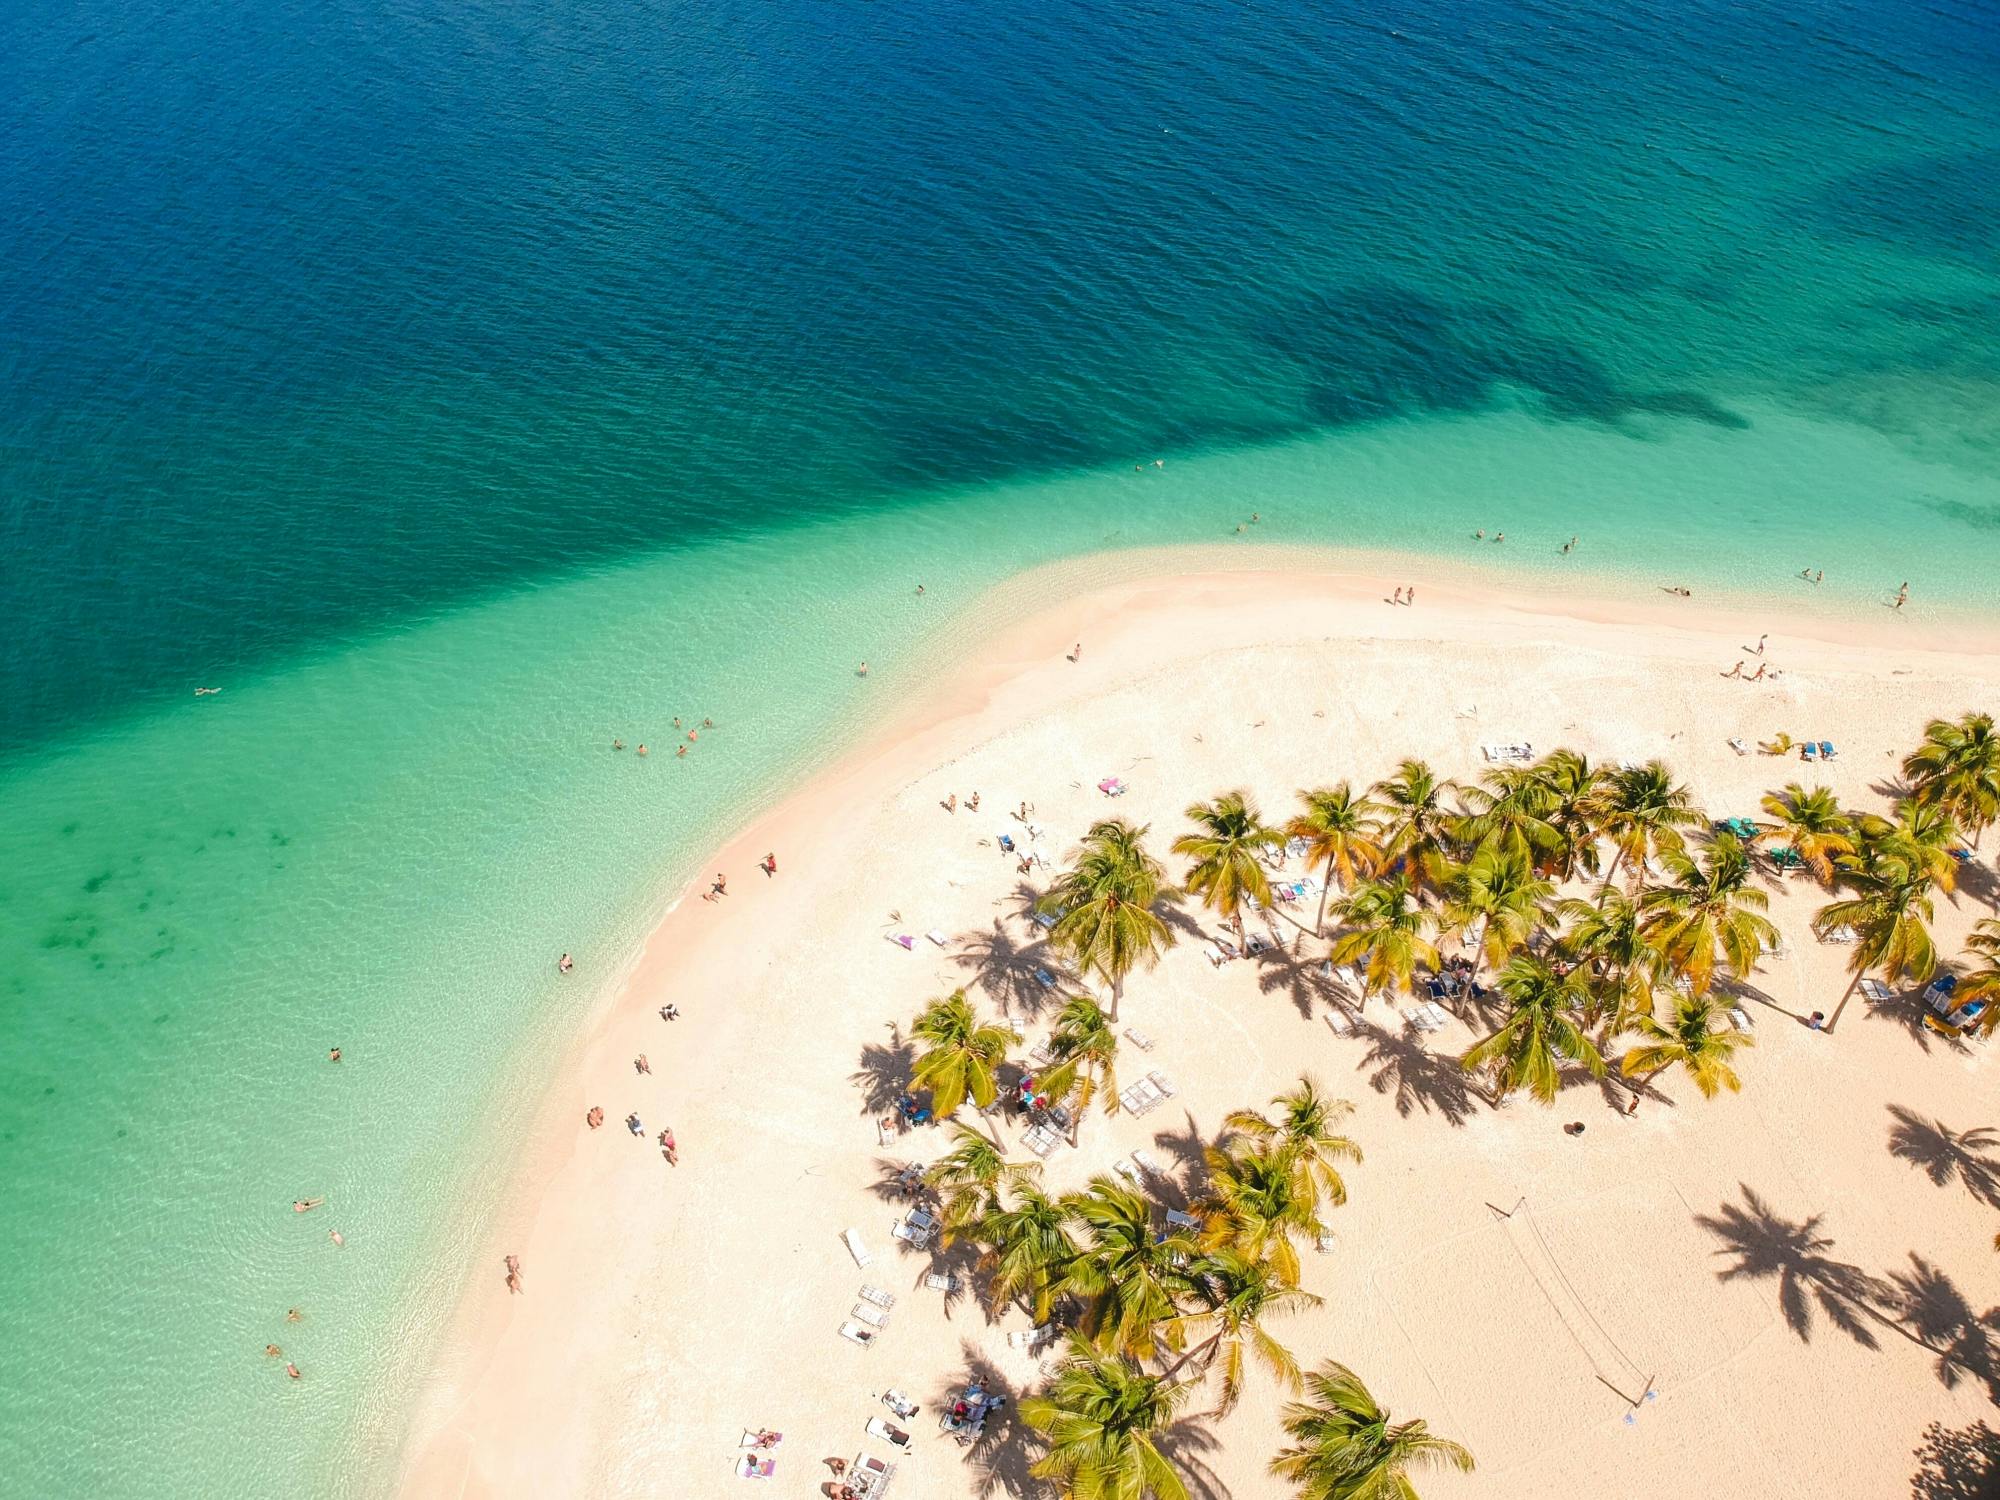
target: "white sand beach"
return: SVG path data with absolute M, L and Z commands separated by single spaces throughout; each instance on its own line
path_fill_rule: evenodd
M 484 1187 L 504 1204 L 413 1418 L 400 1492 L 411 1497 L 725 1496 L 745 1428 L 783 1432 L 767 1496 L 820 1495 L 829 1455 L 893 1457 L 906 1500 L 1053 1494 L 1026 1473 L 1038 1442 L 1009 1406 L 971 1450 L 938 1432 L 938 1404 L 972 1373 L 1013 1397 L 1033 1388 L 1040 1356 L 1009 1345 L 1027 1315 L 984 1306 L 970 1245 L 923 1253 L 892 1240 L 894 1171 L 946 1149 L 942 1129 L 876 1136 L 908 1074 L 907 1024 L 925 1002 L 957 987 L 1035 1041 L 1059 1002 L 1035 972 L 1061 969 L 1027 910 L 1050 871 L 1019 873 L 999 834 L 1059 865 L 1092 820 L 1112 813 L 1148 825 L 1162 857 L 1190 802 L 1242 787 L 1272 820 L 1290 815 L 1298 789 L 1346 779 L 1363 788 L 1409 755 L 1470 781 L 1490 741 L 1670 765 L 1712 817 L 1757 816 L 1760 795 L 1789 781 L 1830 785 L 1848 807 L 1876 809 L 1927 717 L 2000 707 L 2000 642 L 1921 639 L 1905 620 L 1811 627 L 1669 600 L 1536 601 L 1420 577 L 1413 608 L 1385 602 L 1404 576 L 1289 566 L 1272 572 L 1153 574 L 1082 592 L 1003 630 L 922 694 L 885 713 L 882 733 L 718 850 L 575 1053 L 555 1063 L 526 1156 Z M 1630 1118 L 1594 1083 L 1493 1108 L 1455 1062 L 1481 1031 L 1469 1008 L 1428 1034 L 1376 999 L 1345 1036 L 1326 1021 L 1355 1003 L 1322 969 L 1311 904 L 1271 913 L 1273 952 L 1215 967 L 1194 933 L 1126 986 L 1120 1020 L 1155 1043 L 1120 1053 L 1120 1081 L 1164 1073 L 1175 1097 L 1141 1116 L 1092 1114 L 1045 1165 L 1048 1185 L 1067 1191 L 1142 1148 L 1170 1169 L 1162 1204 L 1184 1206 L 1225 1113 L 1263 1104 L 1305 1072 L 1357 1109 L 1346 1130 L 1362 1147 L 1328 1252 L 1306 1254 L 1302 1284 L 1325 1304 L 1270 1325 L 1305 1366 L 1332 1357 L 1358 1370 L 1389 1409 L 1469 1446 L 1478 1470 L 1423 1478 L 1426 1500 L 1779 1495 L 1904 1496 L 1926 1427 L 1989 1420 L 2000 1379 L 2000 1149 L 1960 1138 L 1994 1122 L 1995 1051 L 1924 1031 L 1916 997 L 1852 1006 L 1832 1037 L 1803 1023 L 1846 988 L 1846 948 L 1814 942 L 1807 922 L 1826 896 L 1799 875 L 1768 887 L 1785 946 L 1754 974 L 1742 1093 L 1705 1100 L 1676 1072 Z M 1217 1421 L 1198 1398 L 1165 1446 L 1201 1495 L 1290 1495 L 1267 1471 L 1287 1393 L 1254 1368 L 1241 1406 Z M 1948 959 L 1997 899 L 1991 839 L 1935 929 Z M 908 1455 L 864 1433 L 892 1386 L 922 1403 Z M 871 1348 L 837 1336 L 865 1282 L 897 1299 Z M 1883 1317 L 1855 1317 L 1814 1287 L 1852 1274 L 1883 1290 Z M 1755 753 L 1777 731 L 1838 743 L 1824 768 Z M 1776 679 L 1752 684 L 1720 676 L 1765 632 Z M 505 1253 L 521 1256 L 525 1294 L 503 1285 Z M 840 1237 L 852 1227 L 874 1259 L 860 1270 Z M 681 1159 L 670 1168 L 652 1138 L 670 1125 Z M 925 1287 L 931 1271 L 957 1272 L 956 1295 Z M 1014 1160 L 1021 1125 L 994 1117 Z M 1220 925 L 1190 901 L 1189 928 Z M 719 870 L 728 894 L 699 900 Z

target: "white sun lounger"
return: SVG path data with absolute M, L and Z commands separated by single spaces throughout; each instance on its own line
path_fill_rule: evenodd
M 892 1238 L 907 1243 L 918 1249 L 928 1248 L 931 1237 L 930 1231 L 905 1222 L 899 1222 L 891 1226 Z
M 1202 951 L 1212 967 L 1219 968 L 1228 962 L 1235 956 L 1231 953 L 1227 952 L 1218 944 L 1212 943 Z
M 1858 987 L 1861 993 L 1869 1000 L 1877 1002 L 1885 1002 L 1893 999 L 1893 993 L 1883 981 L 1872 977 L 1866 977 L 1860 980 Z
M 1745 740 L 1739 737 L 1733 737 L 1727 740 L 1728 746 L 1739 756 L 1748 755 L 1748 746 Z
M 893 1307 L 897 1299 L 895 1295 L 876 1286 L 864 1284 L 860 1290 L 859 1295 L 868 1302 L 886 1310 Z
M 1038 967 L 1034 971 L 1034 978 L 1039 985 L 1046 989 L 1054 989 L 1057 983 L 1056 979 L 1047 969 Z
M 1054 1332 L 1053 1325 L 1046 1323 L 1027 1330 L 1016 1330 L 1008 1334 L 1008 1344 L 1013 1347 L 1029 1349 L 1035 1348 L 1052 1337 Z
M 1317 1252 L 1323 1254 L 1330 1253 L 1334 1250 L 1336 1243 L 1335 1234 L 1330 1230 L 1323 1230 L 1317 1235 L 1315 1243 Z
M 1049 1038 L 1041 1038 L 1026 1053 L 1027 1057 L 1041 1067 L 1052 1066 L 1056 1061 Z
M 942 930 L 932 929 L 926 935 L 929 941 L 941 948 L 948 946 L 948 937 Z
M 1191 1215 L 1178 1210 L 1169 1209 L 1164 1212 L 1165 1221 L 1174 1228 L 1184 1230 L 1192 1230 L 1199 1227 L 1199 1221 Z
M 1039 1159 L 1046 1159 L 1062 1143 L 1061 1133 L 1045 1124 L 1038 1124 L 1029 1130 L 1022 1138 L 1023 1147 Z
M 1045 912 L 1037 912 L 1033 914 L 1033 923 L 1051 931 L 1058 920 L 1055 915 Z
M 852 1317 L 877 1329 L 885 1328 L 888 1316 L 887 1311 L 865 1302 L 857 1302 L 851 1310 Z
M 879 1417 L 871 1417 L 866 1424 L 866 1430 L 872 1436 L 878 1437 L 894 1446 L 907 1452 L 911 1448 L 912 1440 L 909 1433 L 888 1423 Z
M 1844 925 L 1829 929 L 1821 934 L 1821 942 L 1833 944 L 1851 944 L 1857 941 L 1858 936 L 1853 928 Z
M 874 1339 L 878 1336 L 877 1332 L 850 1320 L 842 1323 L 839 1332 L 842 1337 L 865 1348 L 871 1346 Z
M 955 1273 L 931 1272 L 926 1275 L 924 1284 L 929 1289 L 941 1291 L 950 1294 L 958 1290 L 958 1279 Z
M 858 1267 L 867 1267 L 871 1262 L 872 1257 L 863 1244 L 857 1229 L 850 1228 L 842 1232 L 842 1237 L 855 1262 Z
M 1141 1148 L 1131 1153 L 1131 1159 L 1143 1174 L 1156 1179 L 1165 1180 L 1167 1174 L 1150 1154 Z
M 1112 1170 L 1116 1174 L 1136 1190 L 1144 1187 L 1139 1173 L 1128 1161 L 1120 1160 L 1113 1163 Z
M 1343 1008 L 1335 1006 L 1325 1014 L 1324 1019 L 1329 1028 L 1337 1035 L 1345 1037 L 1353 1034 L 1353 1023 Z
M 1747 1009 L 1740 1005 L 1730 1007 L 1728 1014 L 1736 1028 L 1740 1031 L 1748 1033 L 1754 1030 L 1754 1023 Z
M 1176 1097 L 1177 1090 L 1169 1077 L 1162 1072 L 1155 1071 L 1147 1074 L 1147 1080 L 1166 1098 Z
M 1133 1045 L 1143 1051 L 1151 1052 L 1155 1044 L 1150 1037 L 1134 1028 L 1126 1028 L 1123 1034 Z

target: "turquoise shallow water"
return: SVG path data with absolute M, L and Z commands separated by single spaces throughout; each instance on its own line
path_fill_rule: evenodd
M 1505 567 L 1554 590 L 1684 583 L 1811 611 L 1871 612 L 1907 576 L 1918 621 L 1993 610 L 2000 576 L 2000 112 L 1997 28 L 1979 8 L 1511 7 L 1036 9 L 571 4 L 467 16 L 422 5 L 207 4 L 167 11 L 98 4 L 0 17 L 0 686 L 0 1397 L 0 1494 L 356 1494 L 380 1484 L 410 1378 L 451 1299 L 540 1074 L 710 839 L 872 721 L 871 697 L 983 628 L 953 611 L 1036 562 L 1156 543 L 1266 541 L 1504 559 L 1469 533 L 1506 529 Z M 673 715 L 718 721 L 687 761 L 612 755 L 609 736 L 667 744 Z M 257 1351 L 275 1337 L 310 1373 L 293 1387 Z

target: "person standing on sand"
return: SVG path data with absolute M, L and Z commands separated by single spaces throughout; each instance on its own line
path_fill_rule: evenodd
M 774 852 L 768 852 L 761 865 L 768 878 L 774 876 L 777 870 L 777 863 Z
M 1718 674 L 1725 678 L 1740 678 L 1742 674 L 1742 670 L 1744 663 L 1740 658 L 1729 672 Z
M 970 811 L 978 812 L 980 795 L 976 789 L 969 794 L 967 801 L 967 805 Z
M 643 1052 L 635 1058 L 635 1072 L 649 1076 L 651 1072 L 649 1060 Z
M 727 888 L 726 875 L 718 871 L 712 890 L 718 896 L 723 896 L 727 894 Z
M 1391 602 L 1393 606 L 1402 604 L 1402 588 L 1399 586 L 1393 590 Z
M 524 1290 L 519 1257 L 510 1253 L 504 1259 L 506 1270 L 506 1284 L 511 1294 L 522 1294 Z
M 1081 655 L 1081 642 L 1078 640 L 1069 659 L 1074 663 L 1080 663 Z

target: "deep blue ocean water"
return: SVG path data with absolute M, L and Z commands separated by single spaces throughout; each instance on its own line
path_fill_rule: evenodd
M 381 1483 L 407 1387 L 482 1221 L 462 1185 L 508 1159 L 501 1105 L 585 1008 L 550 985 L 541 955 L 574 945 L 604 984 L 688 858 L 857 712 L 848 662 L 908 660 L 942 629 L 907 597 L 920 575 L 940 605 L 1031 563 L 1108 546 L 1219 539 L 1260 506 L 1280 540 L 1450 551 L 1497 512 L 1523 542 L 1587 533 L 1586 564 L 1746 589 L 1826 566 L 1814 607 L 1866 608 L 1907 575 L 1922 609 L 1993 609 L 2000 589 L 2000 14 L 1982 4 L 913 5 L 824 3 L 126 3 L 25 1 L 0 11 L 0 1253 L 0 1494 L 351 1494 Z M 693 705 L 744 737 L 730 758 L 643 783 L 583 749 Z M 275 1391 L 257 1351 L 275 1312 L 299 1299 L 331 1311 L 298 1335 L 315 1379 Z M 318 1183 L 347 1211 L 351 1253 L 336 1265 L 280 1210 Z M 306 1073 L 333 1034 L 395 1066 Z

